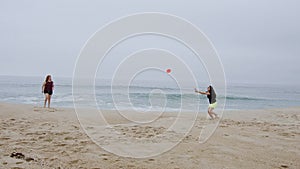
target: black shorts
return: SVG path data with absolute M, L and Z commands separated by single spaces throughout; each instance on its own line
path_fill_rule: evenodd
M 53 91 L 50 91 L 44 90 L 44 94 L 45 94 L 48 93 L 46 94 L 52 95 L 53 93 Z

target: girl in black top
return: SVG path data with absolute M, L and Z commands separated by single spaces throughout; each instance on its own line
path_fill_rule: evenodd
M 210 86 L 208 87 L 206 92 L 198 91 L 196 88 L 195 91 L 197 93 L 201 93 L 199 94 L 207 95 L 207 97 L 209 101 L 208 112 L 209 115 L 212 119 L 217 118 L 218 118 L 217 114 L 213 112 L 213 109 L 216 108 L 217 104 L 216 99 L 216 94 L 212 86 Z
M 53 94 L 54 84 L 51 78 L 51 75 L 47 75 L 45 81 L 42 86 L 42 91 L 45 95 L 44 105 L 44 109 L 46 106 L 47 100 L 48 102 L 48 108 L 50 108 L 51 95 Z

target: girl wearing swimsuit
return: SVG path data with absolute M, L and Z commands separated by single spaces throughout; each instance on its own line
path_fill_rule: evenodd
M 216 108 L 217 104 L 216 99 L 216 94 L 212 86 L 210 86 L 208 87 L 206 92 L 200 91 L 199 92 L 196 88 L 195 91 L 197 93 L 201 93 L 199 94 L 207 95 L 208 101 L 209 99 L 208 113 L 209 115 L 212 119 L 217 118 L 218 118 L 217 114 L 213 112 L 213 109 Z
M 47 75 L 45 81 L 42 86 L 42 91 L 45 95 L 44 105 L 44 109 L 46 106 L 47 100 L 48 102 L 48 108 L 50 108 L 51 95 L 53 94 L 54 84 L 51 78 L 51 75 Z

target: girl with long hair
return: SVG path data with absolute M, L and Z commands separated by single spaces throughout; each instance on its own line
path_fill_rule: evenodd
M 47 101 L 48 103 L 48 108 L 50 108 L 51 97 L 53 93 L 54 88 L 54 84 L 51 78 L 51 75 L 47 75 L 45 80 L 42 86 L 42 94 L 43 92 L 45 96 L 44 105 L 44 109 L 46 106 Z
M 196 88 L 195 91 L 197 93 L 201 93 L 199 94 L 207 95 L 208 101 L 209 101 L 208 112 L 209 116 L 213 119 L 218 118 L 217 114 L 212 111 L 216 108 L 217 104 L 216 98 L 216 94 L 213 87 L 211 85 L 209 86 L 208 87 L 206 92 L 200 91 L 199 92 Z

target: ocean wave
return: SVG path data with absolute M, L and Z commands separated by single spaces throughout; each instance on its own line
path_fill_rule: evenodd
M 260 101 L 266 100 L 270 100 L 266 98 L 251 97 L 245 96 L 226 96 L 226 100 L 234 100 L 249 101 L 257 101 L 262 100 Z M 223 98 L 225 97 L 220 97 Z

